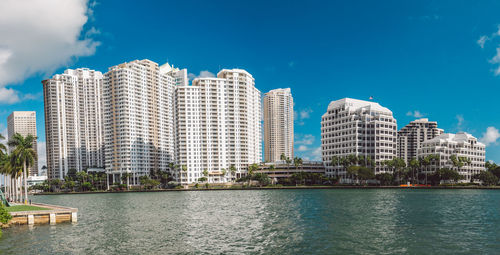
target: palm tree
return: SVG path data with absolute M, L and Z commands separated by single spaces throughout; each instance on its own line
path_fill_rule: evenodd
M 412 170 L 412 179 L 414 185 L 415 183 L 415 170 L 419 169 L 420 165 L 420 161 L 414 158 L 409 162 L 409 165 Z
M 4 178 L 3 180 L 4 186 L 4 192 L 6 195 L 6 196 L 10 198 L 10 185 L 7 184 L 11 181 L 6 180 L 10 177 L 10 169 L 11 171 L 10 164 L 10 157 L 8 154 L 4 154 L 0 153 L 0 174 L 2 174 Z
M 250 184 L 251 178 L 253 174 L 254 171 L 258 169 L 258 165 L 255 163 L 253 164 L 251 164 L 248 168 L 248 176 L 249 174 L 248 178 L 249 176 L 248 181 L 249 186 Z
M 424 156 L 426 157 L 422 157 L 418 160 L 420 161 L 420 166 L 424 166 L 425 168 L 425 183 L 427 186 L 428 168 L 428 167 L 436 161 L 439 160 L 439 155 L 429 154 L 431 155 Z
M 182 167 L 181 167 L 183 172 L 187 172 L 188 170 L 188 169 L 187 165 L 182 165 Z M 181 183 L 183 178 L 184 177 L 182 173 L 180 174 L 181 176 Z M 187 173 L 186 175 L 186 180 L 187 178 Z
M 280 156 L 280 160 L 286 161 L 287 159 L 287 158 L 283 152 Z
M 225 179 L 227 172 L 228 171 L 224 168 L 223 167 L 222 172 L 223 178 Z
M 8 159 L 7 149 L 5 145 L 2 143 L 0 143 L 0 175 L 1 173 L 4 177 L 4 182 L 3 180 L 4 186 L 4 193 L 7 193 L 7 177 L 8 171 L 5 164 Z M 4 140 L 5 138 L 4 136 L 0 134 L 0 140 Z
M 207 169 L 204 169 L 206 170 L 202 170 L 204 171 L 202 172 L 204 176 L 207 180 L 207 184 L 208 182 L 208 177 L 209 173 Z
M 303 164 L 303 160 L 301 158 L 297 157 L 296 156 L 293 160 L 295 168 L 299 167 L 298 166 Z
M 236 172 L 236 167 L 233 165 L 232 164 L 229 168 L 229 169 L 231 173 L 231 179 L 233 179 L 234 175 Z
M 33 143 L 36 138 L 30 134 L 25 137 L 17 133 L 16 133 L 12 139 L 8 143 L 8 145 L 14 148 L 12 155 L 12 161 L 16 164 L 21 164 L 23 167 L 24 191 L 24 203 L 27 204 L 28 200 L 27 189 L 28 191 L 27 182 L 27 174 L 26 174 L 28 167 L 32 166 L 37 156 L 33 148 Z
M 130 188 L 130 177 L 132 176 L 129 172 L 125 172 L 124 174 L 123 172 L 121 179 L 122 177 L 122 181 L 125 181 L 126 179 L 127 186 L 127 190 L 131 189 Z

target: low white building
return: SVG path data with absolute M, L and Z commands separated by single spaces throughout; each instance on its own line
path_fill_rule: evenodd
M 41 184 L 49 178 L 46 176 L 29 176 L 27 179 L 27 184 L 29 187 L 34 185 Z
M 448 168 L 457 170 L 464 178 L 461 182 L 470 182 L 472 176 L 485 170 L 485 145 L 477 141 L 475 137 L 470 134 L 462 132 L 455 134 L 444 133 L 434 138 L 423 142 L 421 148 L 418 149 L 418 158 L 422 158 L 429 155 L 438 155 L 439 159 L 426 168 L 425 166 L 423 173 L 431 174 L 441 168 Z M 450 158 L 453 154 L 458 158 L 463 157 L 468 159 L 471 163 L 466 163 L 459 169 L 454 167 Z

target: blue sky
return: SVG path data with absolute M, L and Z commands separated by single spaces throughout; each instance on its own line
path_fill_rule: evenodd
M 280 87 L 290 87 L 294 96 L 296 116 L 296 154 L 305 158 L 318 159 L 320 154 L 320 119 L 330 101 L 346 97 L 367 99 L 371 96 L 382 105 L 392 110 L 400 128 L 420 116 L 436 121 L 447 132 L 467 131 L 487 143 L 487 159 L 500 162 L 500 113 L 497 102 L 500 92 L 500 20 L 500 2 L 496 1 L 209 1 L 84 1 L 50 0 L 42 3 L 7 0 L 0 4 L 0 129 L 5 131 L 7 115 L 14 110 L 37 110 L 39 138 L 41 142 L 45 141 L 42 89 L 41 80 L 69 68 L 87 67 L 105 72 L 109 66 L 136 59 L 150 59 L 161 64 L 167 62 L 188 70 L 193 76 L 215 74 L 222 68 L 245 68 L 255 77 L 257 88 L 263 92 Z

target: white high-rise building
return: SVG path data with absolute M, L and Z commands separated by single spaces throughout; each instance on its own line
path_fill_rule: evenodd
M 434 173 L 437 169 L 446 168 L 457 170 L 460 175 L 464 178 L 461 182 L 470 182 L 471 177 L 485 170 L 485 145 L 481 143 L 472 135 L 464 132 L 460 132 L 456 134 L 445 133 L 434 138 L 423 142 L 421 147 L 418 150 L 417 158 L 422 158 L 431 155 L 438 155 L 439 159 L 437 161 L 431 162 L 431 166 L 424 167 L 422 173 L 430 174 Z M 468 159 L 471 163 L 466 163 L 459 169 L 452 164 L 451 157 L 453 154 L 457 159 L 461 157 Z
M 176 111 L 177 133 L 176 137 L 177 151 L 177 164 L 185 170 L 180 170 L 176 177 L 178 181 L 184 184 L 197 182 L 200 177 L 207 177 L 209 182 L 225 182 L 239 177 L 246 172 L 248 165 L 261 162 L 261 98 L 260 91 L 254 87 L 254 78 L 247 71 L 239 69 L 224 69 L 217 74 L 217 78 L 200 78 L 194 79 L 190 87 L 186 84 L 177 87 L 176 98 Z M 236 173 L 232 176 L 230 170 L 231 166 L 236 167 Z M 202 174 L 206 170 L 208 177 Z
M 31 135 L 34 136 L 33 147 L 36 154 L 37 152 L 37 141 L 36 118 L 36 111 L 14 111 L 9 115 L 7 120 L 8 124 L 8 139 L 11 140 L 16 133 L 18 133 L 23 136 Z M 38 161 L 39 160 L 35 159 L 33 166 L 29 167 L 27 174 L 30 176 L 38 175 Z M 12 151 L 14 148 L 8 148 Z
M 444 133 L 443 129 L 437 128 L 437 122 L 433 121 L 430 121 L 426 118 L 422 118 L 411 122 L 399 130 L 397 140 L 398 141 L 397 148 L 397 156 L 405 161 L 407 166 L 411 160 L 417 158 L 417 151 L 421 146 L 421 144 L 425 141 L 433 138 Z
M 122 174 L 127 173 L 132 175 L 131 184 L 138 184 L 138 177 L 148 175 L 153 171 L 170 171 L 170 163 L 175 163 L 175 86 L 187 86 L 187 71 L 174 68 L 167 64 L 160 67 L 157 63 L 147 60 L 136 60 L 109 68 L 108 72 L 104 76 L 103 91 L 105 138 L 105 149 L 106 169 L 111 183 L 120 182 Z
M 341 166 L 333 166 L 331 162 L 332 156 L 345 157 L 352 155 L 369 157 L 375 161 L 375 175 L 389 170 L 380 163 L 385 160 L 390 160 L 396 157 L 396 151 L 397 125 L 396 120 L 390 110 L 374 102 L 358 100 L 349 98 L 344 98 L 330 103 L 326 113 L 322 116 L 321 127 L 322 155 L 322 159 L 326 167 L 326 174 L 329 176 L 337 176 L 346 177 L 346 170 Z
M 263 102 L 264 122 L 264 136 L 265 158 L 266 162 L 276 162 L 284 155 L 291 159 L 294 157 L 294 127 L 293 125 L 294 121 L 293 100 L 290 88 L 284 89 L 275 89 L 265 93 Z
M 88 168 L 104 168 L 104 159 L 103 148 L 104 142 L 102 98 L 102 73 L 86 68 L 68 69 L 62 74 L 56 74 L 52 78 L 43 81 L 46 138 L 47 172 L 49 179 L 63 179 L 70 170 L 82 171 Z

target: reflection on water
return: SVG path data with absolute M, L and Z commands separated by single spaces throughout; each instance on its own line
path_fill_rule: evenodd
M 32 227 L 22 226 L 4 230 L 4 238 L 0 240 L 0 254 L 224 254 L 305 254 L 386 253 L 390 254 L 411 253 L 425 254 L 430 253 L 452 254 L 459 253 L 497 253 L 500 248 L 500 191 L 492 190 L 252 190 L 248 191 L 175 192 L 104 194 L 42 196 L 33 197 L 35 201 L 69 206 L 79 208 L 79 222 L 74 224 L 44 225 Z

